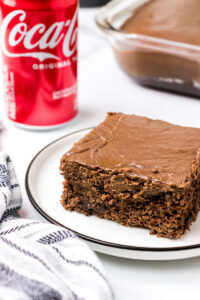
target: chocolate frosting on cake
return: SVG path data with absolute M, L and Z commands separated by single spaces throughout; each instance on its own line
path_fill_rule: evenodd
M 133 115 L 127 115 L 120 113 L 109 113 L 106 120 L 77 143 L 74 146 L 67 154 L 67 161 L 75 161 L 83 165 L 97 168 L 97 167 L 109 170 L 113 172 L 128 172 L 130 176 L 139 176 L 147 178 L 151 177 L 155 179 L 169 184 L 181 186 L 191 171 L 191 161 L 195 158 L 200 145 L 200 129 L 196 128 L 184 127 L 167 123 L 163 121 L 150 119 Z
M 122 24 L 120 29 L 122 32 L 120 39 L 113 43 L 113 47 L 116 58 L 122 68 L 137 82 L 143 85 L 191 95 L 199 97 L 200 93 L 199 58 L 199 51 L 197 46 L 200 46 L 200 19 L 199 15 L 200 5 L 200 0 L 150 0 L 136 8 L 131 13 L 131 6 L 128 19 Z M 130 33 L 134 34 L 132 37 L 125 34 Z
M 134 13 L 132 17 L 123 25 L 122 29 L 128 32 L 133 33 L 141 34 L 149 36 L 187 43 L 191 44 L 200 45 L 200 18 L 199 14 L 200 10 L 200 0 L 153 0 L 148 2 L 144 5 L 139 7 Z

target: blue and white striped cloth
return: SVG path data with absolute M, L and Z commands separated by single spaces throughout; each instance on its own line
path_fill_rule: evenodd
M 109 300 L 113 299 L 113 293 L 102 267 L 95 254 L 91 251 L 87 245 L 71 232 L 61 227 L 37 221 L 21 219 L 18 215 L 18 211 L 22 204 L 21 192 L 15 174 L 12 162 L 6 154 L 0 153 L 0 300 L 46 300 L 50 299 L 61 300 L 75 299 L 80 300 Z

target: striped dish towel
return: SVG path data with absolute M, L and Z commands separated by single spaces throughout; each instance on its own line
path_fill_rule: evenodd
M 75 299 L 80 300 L 109 300 L 114 298 L 110 285 L 105 275 L 101 265 L 96 256 L 87 245 L 71 232 L 61 227 L 37 221 L 21 219 L 18 215 L 18 211 L 22 204 L 21 192 L 15 174 L 12 162 L 6 154 L 0 152 L 0 300 L 26 300 L 30 299 L 39 300 L 57 299 L 62 300 Z

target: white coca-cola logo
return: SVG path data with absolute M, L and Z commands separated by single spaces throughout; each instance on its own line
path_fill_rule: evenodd
M 77 32 L 76 21 L 78 12 L 76 8 L 73 18 L 70 20 L 59 22 L 55 22 L 49 27 L 42 23 L 36 24 L 32 28 L 28 28 L 26 21 L 26 12 L 23 10 L 17 10 L 13 11 L 7 15 L 3 21 L 1 28 L 1 42 L 4 54 L 10 57 L 31 57 L 36 58 L 41 61 L 49 58 L 57 60 L 61 58 L 47 51 L 56 48 L 62 41 L 62 50 L 65 57 L 69 57 L 73 55 L 76 50 L 77 46 Z M 15 47 L 22 44 L 25 49 L 25 52 L 15 53 L 17 52 L 10 52 L 6 47 L 7 42 L 10 47 Z M 10 31 L 9 35 L 7 37 L 7 29 L 11 27 L 11 23 L 15 18 L 18 22 Z M 37 48 L 41 51 L 29 51 Z M 66 28 L 66 33 L 62 33 L 64 28 Z M 38 37 L 37 42 L 35 39 L 36 34 Z

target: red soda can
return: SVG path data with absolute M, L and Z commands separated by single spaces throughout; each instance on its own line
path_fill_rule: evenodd
M 55 127 L 65 123 L 74 118 L 77 113 L 77 50 L 78 16 L 78 0 L 0 0 L 1 26 L 1 44 L 3 59 L 3 72 L 7 112 L 9 119 L 17 124 L 27 128 L 40 129 Z

